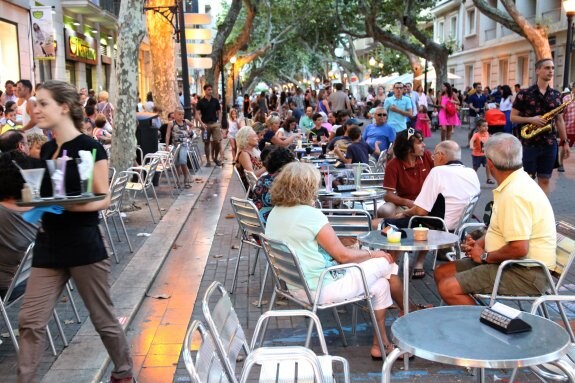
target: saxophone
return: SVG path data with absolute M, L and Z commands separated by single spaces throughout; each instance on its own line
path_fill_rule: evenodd
M 546 121 L 546 125 L 540 127 L 534 124 L 527 124 L 521 127 L 521 137 L 524 139 L 530 139 L 538 135 L 551 131 L 552 127 L 551 121 L 559 114 L 563 112 L 567 106 L 571 104 L 575 100 L 575 96 L 572 99 L 562 104 L 556 108 L 546 113 L 541 117 Z

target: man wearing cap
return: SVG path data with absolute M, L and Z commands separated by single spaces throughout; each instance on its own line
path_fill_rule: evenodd
M 375 123 L 367 126 L 363 132 L 362 137 L 365 142 L 369 145 L 371 149 L 375 149 L 375 142 L 380 141 L 379 147 L 382 151 L 388 149 L 391 143 L 395 140 L 396 134 L 395 130 L 387 122 L 387 113 L 383 107 L 377 107 L 374 112 Z
M 399 133 L 407 128 L 407 122 L 406 118 L 411 118 L 412 114 L 412 99 L 403 95 L 403 85 L 400 81 L 394 84 L 393 91 L 394 95 L 385 99 L 384 108 L 387 113 L 387 123 L 394 128 L 396 133 Z

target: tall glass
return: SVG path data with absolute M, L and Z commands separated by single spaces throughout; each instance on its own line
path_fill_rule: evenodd
M 40 197 L 40 189 L 45 170 L 44 168 L 38 168 L 34 169 L 20 169 L 20 172 L 25 181 L 25 182 L 29 184 L 32 191 L 32 196 L 34 200 L 39 199 Z

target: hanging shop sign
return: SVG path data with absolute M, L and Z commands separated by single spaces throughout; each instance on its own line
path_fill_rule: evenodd
M 32 7 L 30 11 L 31 13 L 33 49 L 34 58 L 38 60 L 55 60 L 56 46 L 54 34 L 52 15 L 52 8 L 49 6 L 39 6 L 37 7 Z
M 66 48 L 66 58 L 70 60 L 81 62 L 89 64 L 96 65 L 98 61 L 97 51 L 95 47 L 94 41 L 91 42 L 87 41 L 80 37 L 72 34 L 65 30 Z

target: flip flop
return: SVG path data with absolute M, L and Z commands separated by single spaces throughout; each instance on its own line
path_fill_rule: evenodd
M 392 343 L 390 343 L 385 345 L 384 344 L 386 356 L 387 355 L 388 355 L 395 349 L 395 345 Z M 373 356 L 375 355 L 370 354 L 372 360 L 377 361 L 381 361 L 383 360 L 383 356 L 382 355 L 378 356 Z
M 422 268 L 414 268 L 412 272 L 411 277 L 413 279 L 422 279 L 424 278 L 426 274 L 424 269 Z
M 488 184 L 494 184 L 494 181 L 490 179 L 487 179 L 486 182 Z

